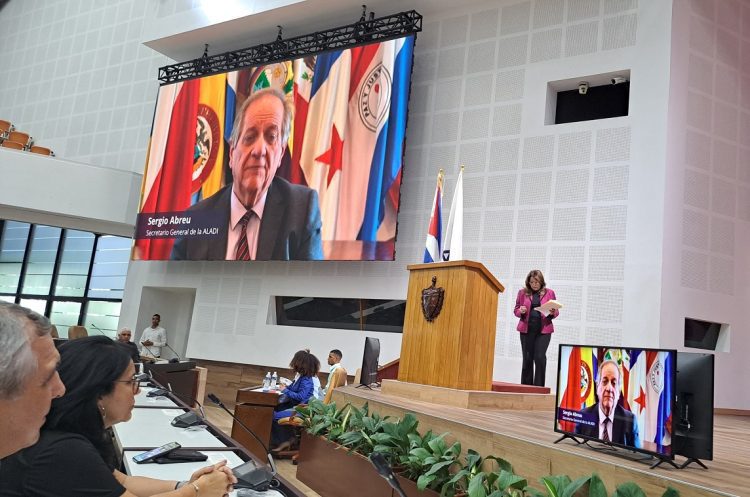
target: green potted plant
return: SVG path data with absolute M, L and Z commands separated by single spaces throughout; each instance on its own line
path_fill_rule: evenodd
M 524 496 L 537 497 L 608 497 L 608 492 L 600 477 L 596 474 L 587 476 L 572 480 L 566 475 L 547 476 L 540 479 L 545 491 L 541 491 L 530 487 L 524 489 Z M 632 482 L 627 482 L 617 486 L 611 497 L 646 497 L 645 492 L 636 484 Z M 669 486 L 662 495 L 662 497 L 679 497 L 679 492 Z
M 465 457 L 465 463 L 445 485 L 455 487 L 455 491 L 465 493 L 470 497 L 491 497 L 523 495 L 523 491 L 528 485 L 526 479 L 514 474 L 511 464 L 506 460 L 492 456 L 483 457 L 474 450 L 469 449 Z M 494 461 L 497 466 L 497 470 L 488 470 L 484 469 L 491 463 L 488 461 Z
M 340 443 L 351 438 L 351 433 L 361 433 L 365 429 L 381 427 L 384 419 L 377 416 L 373 418 L 368 415 L 367 404 L 361 410 L 348 404 L 341 409 L 336 409 L 335 404 L 324 405 L 319 401 L 312 401 L 308 406 L 297 410 L 303 419 L 303 430 L 298 459 L 297 478 L 318 493 L 330 497 L 349 497 L 352 493 L 352 489 L 356 488 L 358 497 L 392 497 L 391 487 L 375 470 L 368 459 L 359 454 L 346 449 Z M 360 442 L 363 447 L 370 447 L 366 442 Z
M 450 469 L 458 463 L 461 452 L 461 445 L 458 441 L 449 446 L 445 440 L 447 433 L 435 435 L 429 430 L 423 437 L 412 434 L 409 438 L 410 447 L 407 454 L 402 455 L 399 462 L 403 469 L 397 477 L 409 497 L 432 494 L 444 497 L 454 497 L 456 488 L 445 485 L 453 476 Z

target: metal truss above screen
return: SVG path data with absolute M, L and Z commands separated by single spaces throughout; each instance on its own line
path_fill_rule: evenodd
M 214 74 L 232 71 L 243 68 L 272 63 L 319 53 L 331 50 L 349 48 L 366 43 L 393 39 L 422 31 L 422 15 L 412 10 L 375 19 L 361 20 L 353 24 L 288 39 L 279 38 L 273 42 L 244 49 L 211 56 L 205 55 L 200 58 L 159 68 L 158 78 L 162 85 Z

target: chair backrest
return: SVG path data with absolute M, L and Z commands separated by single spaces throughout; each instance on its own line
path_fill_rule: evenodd
M 54 154 L 52 150 L 48 148 L 34 145 L 29 148 L 30 152 L 43 155 L 54 156 Z
M 16 131 L 10 131 L 8 134 L 8 140 L 9 140 L 23 144 L 24 146 L 28 146 L 33 140 L 29 134 L 24 132 Z
M 23 144 L 7 139 L 1 142 L 0 146 L 7 148 L 19 150 L 24 150 L 25 146 Z
M 347 380 L 347 374 L 346 370 L 342 367 L 335 369 L 331 375 L 329 379 L 325 397 L 324 396 L 323 403 L 325 404 L 329 404 L 331 400 L 333 390 L 338 387 L 345 385 Z
M 83 326 L 74 326 L 70 326 L 68 330 L 68 339 L 74 339 L 83 337 L 87 337 L 88 335 L 87 329 Z
M 53 339 L 55 338 L 59 338 L 59 334 L 56 326 L 55 325 L 51 325 L 51 328 L 50 335 Z

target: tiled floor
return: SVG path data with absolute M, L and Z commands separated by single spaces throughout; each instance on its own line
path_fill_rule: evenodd
M 296 466 L 293 465 L 290 460 L 275 460 L 277 468 L 279 474 L 293 484 L 308 497 L 323 497 L 296 479 Z M 204 408 L 208 420 L 228 435 L 231 434 L 232 418 L 219 408 L 215 407 L 205 406 Z

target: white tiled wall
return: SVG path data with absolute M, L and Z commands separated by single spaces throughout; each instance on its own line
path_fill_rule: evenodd
M 51 147 L 60 158 L 142 173 L 157 87 L 157 68 L 170 62 L 167 58 L 140 44 L 142 30 L 148 18 L 172 12 L 186 2 L 126 0 L 122 1 L 70 0 L 25 0 L 9 2 L 0 13 L 0 118 L 11 120 L 18 129 L 30 133 L 39 145 Z
M 462 3 L 461 12 L 426 16 L 416 47 L 395 263 L 260 263 L 256 264 L 141 262 L 131 264 L 122 314 L 123 324 L 137 325 L 142 288 L 197 287 L 187 353 L 209 359 L 284 364 L 300 346 L 343 349 L 354 370 L 364 335 L 343 330 L 288 329 L 267 323 L 272 295 L 305 295 L 389 298 L 405 298 L 407 264 L 421 262 L 425 233 L 437 170 L 447 170 L 444 206 L 447 218 L 459 164 L 465 164 L 465 257 L 483 262 L 507 287 L 498 309 L 495 378 L 517 382 L 520 369 L 520 348 L 512 312 L 516 293 L 529 269 L 540 268 L 566 306 L 556 324 L 559 332 L 548 354 L 552 371 L 559 341 L 658 345 L 658 306 L 642 305 L 643 300 L 658 300 L 658 284 L 646 285 L 641 292 L 626 291 L 627 280 L 657 282 L 661 242 L 658 221 L 647 223 L 660 209 L 660 198 L 643 193 L 654 185 L 645 172 L 648 164 L 663 178 L 660 160 L 645 161 L 663 146 L 665 127 L 651 117 L 650 97 L 666 101 L 668 53 L 668 4 L 641 0 L 501 0 Z M 156 90 L 157 67 L 171 62 L 139 44 L 139 36 L 148 19 L 169 17 L 196 7 L 191 1 L 11 1 L 0 13 L 0 44 L 11 48 L 1 52 L 0 113 L 35 135 L 65 158 L 134 171 L 142 169 Z M 632 69 L 631 116 L 557 126 L 543 125 L 547 82 L 621 69 Z M 384 361 L 399 355 L 400 338 L 380 333 Z

